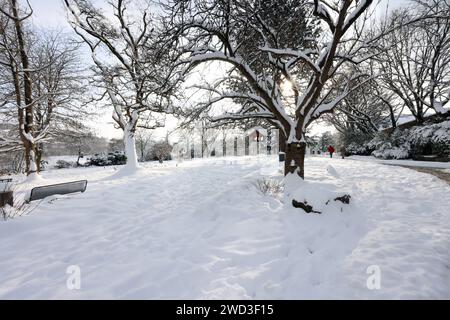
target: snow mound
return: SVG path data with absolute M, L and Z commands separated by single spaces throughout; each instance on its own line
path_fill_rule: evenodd
M 313 210 L 322 213 L 333 213 L 342 212 L 344 208 L 344 203 L 334 200 L 347 194 L 348 194 L 334 184 L 323 182 L 313 182 L 300 179 L 296 174 L 290 174 L 285 177 L 285 202 L 286 206 L 292 206 L 292 201 L 301 202 L 307 205 L 312 206 Z
M 139 167 L 129 166 L 125 165 L 119 169 L 114 169 L 117 171 L 112 175 L 110 176 L 105 178 L 104 180 L 112 180 L 125 178 L 133 176 L 137 176 L 144 171 L 143 169 Z
M 340 176 L 336 169 L 331 165 L 328 165 L 327 168 L 328 173 L 335 178 L 340 178 Z
M 34 173 L 27 176 L 26 181 L 27 183 L 34 184 L 38 184 L 43 182 L 43 180 L 42 176 L 36 173 Z

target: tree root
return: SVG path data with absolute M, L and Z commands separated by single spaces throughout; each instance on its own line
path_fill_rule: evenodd
M 295 208 L 299 208 L 303 209 L 306 213 L 315 213 L 320 214 L 323 212 L 316 211 L 312 209 L 314 208 L 306 203 L 308 202 L 299 202 L 294 199 L 293 198 L 292 203 Z
M 322 212 L 314 210 L 313 207 L 306 202 L 299 202 L 294 199 L 292 201 L 292 205 L 296 208 L 298 208 L 302 209 L 307 213 L 314 213 L 321 214 Z M 351 195 L 344 195 L 334 199 L 334 201 L 339 201 L 343 203 L 344 204 L 349 204 L 351 199 Z M 328 205 L 329 204 L 331 200 L 327 200 L 326 205 Z
M 335 201 L 339 201 L 345 204 L 349 204 L 350 202 L 351 196 L 349 195 L 345 195 L 343 196 L 337 197 L 337 198 L 333 200 Z

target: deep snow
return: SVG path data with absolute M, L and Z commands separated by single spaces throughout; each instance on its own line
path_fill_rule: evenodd
M 256 179 L 263 178 L 281 179 L 281 168 L 274 157 L 243 157 L 188 161 L 162 165 L 146 164 L 134 175 L 111 179 L 115 168 L 51 170 L 42 174 L 47 183 L 87 178 L 89 182 L 87 193 L 67 196 L 56 196 L 45 200 L 27 216 L 0 223 L 0 298 L 61 298 L 65 299 L 122 298 L 257 299 L 276 298 L 432 298 L 450 298 L 450 186 L 435 177 L 400 167 L 385 166 L 371 162 L 313 157 L 306 160 L 307 184 L 319 184 L 331 193 L 346 191 L 352 195 L 352 204 L 340 206 L 343 210 L 329 210 L 321 215 L 311 214 L 283 205 L 281 197 L 261 194 L 255 186 Z M 66 270 L 71 264 L 81 267 L 81 290 L 68 291 Z M 367 268 L 376 265 L 381 271 L 381 290 L 369 290 L 366 285 L 368 277 Z

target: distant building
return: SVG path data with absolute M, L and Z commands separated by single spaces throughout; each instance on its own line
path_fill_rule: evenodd
M 261 127 L 257 127 L 246 131 L 238 129 L 231 129 L 227 130 L 217 129 L 208 129 L 207 138 L 203 138 L 203 157 L 212 157 L 235 156 L 278 154 L 278 129 L 272 129 L 269 130 Z M 185 159 L 202 157 L 202 142 L 201 135 L 198 133 L 192 136 L 182 136 L 174 146 L 173 154 L 178 156 L 182 155 Z

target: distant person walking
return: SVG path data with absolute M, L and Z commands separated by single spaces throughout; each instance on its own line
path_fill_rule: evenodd
M 346 151 L 346 150 L 345 146 L 341 146 L 340 151 L 342 159 L 344 159 Z
M 330 145 L 327 150 L 328 150 L 328 151 L 330 154 L 330 158 L 334 157 L 333 156 L 333 154 L 335 151 L 334 147 L 331 145 Z

